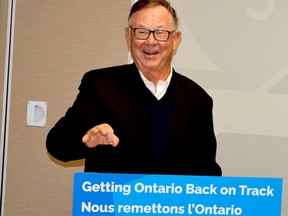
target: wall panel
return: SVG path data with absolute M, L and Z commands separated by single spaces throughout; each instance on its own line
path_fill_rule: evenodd
M 48 1 L 26 0 L 24 1 L 17 1 L 16 10 L 14 58 L 12 83 L 10 131 L 9 136 L 5 209 L 5 216 L 21 215 L 25 216 L 54 215 L 71 215 L 73 176 L 74 171 L 83 171 L 83 162 L 64 164 L 50 157 L 46 152 L 45 141 L 48 131 L 65 112 L 75 99 L 82 75 L 88 70 L 101 67 L 127 63 L 127 51 L 124 33 L 131 1 L 97 0 L 78 1 L 72 0 L 52 0 Z M 28 100 L 43 101 L 48 102 L 46 127 L 26 127 L 26 106 Z

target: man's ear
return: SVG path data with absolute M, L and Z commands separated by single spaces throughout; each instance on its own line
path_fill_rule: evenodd
M 125 36 L 128 49 L 130 52 L 131 42 L 131 34 L 130 29 L 131 28 L 127 27 L 125 29 Z
M 181 31 L 177 31 L 173 33 L 173 43 L 174 55 L 175 55 L 180 44 L 182 39 L 182 33 Z

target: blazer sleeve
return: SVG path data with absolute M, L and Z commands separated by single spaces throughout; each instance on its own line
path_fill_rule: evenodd
M 101 122 L 100 115 L 96 115 L 100 112 L 98 109 L 96 96 L 94 88 L 95 84 L 91 78 L 91 73 L 86 73 L 83 78 L 79 87 L 79 92 L 76 99 L 71 107 L 67 111 L 65 114 L 55 125 L 49 132 L 47 136 L 46 143 L 46 147 L 49 153 L 54 157 L 59 160 L 66 162 L 68 161 L 81 159 L 85 158 L 88 148 L 82 141 L 83 135 L 91 128 Z

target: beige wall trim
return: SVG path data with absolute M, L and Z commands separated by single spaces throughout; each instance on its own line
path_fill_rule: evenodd
M 12 71 L 13 53 L 14 31 L 15 9 L 16 4 L 16 0 L 9 0 L 8 9 L 7 7 L 8 12 L 7 27 L 6 47 L 5 66 L 3 85 L 2 115 L 1 128 L 1 135 L 0 137 L 1 141 L 1 145 L 0 154 L 2 159 L 0 161 L 1 175 L 0 182 L 1 186 L 0 189 L 1 211 L 1 215 L 4 215 L 5 190 L 6 171 L 7 153 L 8 140 L 9 128 L 10 104 L 11 86 Z

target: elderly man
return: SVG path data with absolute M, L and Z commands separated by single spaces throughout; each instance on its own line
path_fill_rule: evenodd
M 178 29 L 178 19 L 175 11 L 166 0 L 139 0 L 132 6 L 128 19 L 128 25 L 125 30 L 127 45 L 131 53 L 133 60 L 131 64 L 93 70 L 84 75 L 79 89 L 79 93 L 73 105 L 48 133 L 46 145 L 50 154 L 59 160 L 66 161 L 81 159 L 85 158 L 85 172 L 162 174 L 201 175 L 221 175 L 221 169 L 215 160 L 216 154 L 216 141 L 213 127 L 212 106 L 212 99 L 198 84 L 176 72 L 172 66 L 172 60 L 181 39 L 181 33 Z

